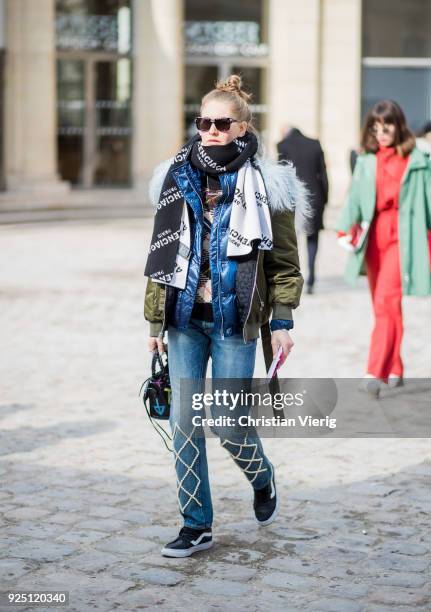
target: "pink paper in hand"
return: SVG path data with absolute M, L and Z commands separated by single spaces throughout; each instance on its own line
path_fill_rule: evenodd
M 283 350 L 281 346 L 280 346 L 275 357 L 272 362 L 267 374 L 267 378 L 268 380 L 272 379 L 275 374 L 280 366 L 281 359 L 283 354 Z

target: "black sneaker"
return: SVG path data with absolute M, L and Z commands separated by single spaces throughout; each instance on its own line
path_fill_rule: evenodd
M 253 506 L 257 522 L 261 525 L 267 525 L 273 522 L 278 514 L 279 508 L 275 484 L 274 469 L 273 465 L 271 464 L 272 475 L 270 483 L 261 489 L 254 490 L 254 502 Z
M 210 548 L 212 545 L 212 533 L 211 528 L 203 529 L 195 529 L 185 526 L 180 531 L 178 537 L 174 540 L 166 545 L 161 551 L 163 556 L 174 557 L 186 557 L 191 555 L 198 551 Z

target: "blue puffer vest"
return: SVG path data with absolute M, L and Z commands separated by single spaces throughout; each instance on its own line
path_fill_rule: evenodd
M 228 232 L 231 209 L 237 178 L 237 172 L 219 174 L 221 187 L 223 194 L 215 209 L 210 239 L 210 248 L 209 252 L 212 288 L 212 301 L 214 321 L 214 331 L 220 332 L 222 337 L 232 335 L 241 331 L 241 327 L 238 320 L 237 298 L 235 288 L 235 281 L 237 269 L 237 262 L 227 258 Z M 195 300 L 200 271 L 201 259 L 203 223 L 202 184 L 204 173 L 197 169 L 187 161 L 173 172 L 174 179 L 193 212 L 191 220 L 191 251 L 186 286 L 183 290 L 178 290 L 172 323 L 180 330 L 185 330 L 188 325 Z

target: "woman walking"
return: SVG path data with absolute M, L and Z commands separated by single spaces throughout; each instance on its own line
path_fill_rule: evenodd
M 192 421 L 194 413 L 191 403 L 180 397 L 180 378 L 196 381 L 194 391 L 199 391 L 197 380 L 205 378 L 208 360 L 211 355 L 213 379 L 251 379 L 254 371 L 257 340 L 261 326 L 267 325 L 272 310 L 270 358 L 282 347 L 284 361 L 294 345 L 288 330 L 293 327 L 292 310 L 298 306 L 303 283 L 299 267 L 294 220 L 295 206 L 298 217 L 306 213 L 306 193 L 292 166 L 278 164 L 258 156 L 258 140 L 253 127 L 248 94 L 242 90 L 240 76 L 234 75 L 219 83 L 202 100 L 200 116 L 196 118 L 197 133 L 189 140 L 175 157 L 162 163 L 156 170 L 150 186 L 153 202 L 157 204 L 153 234 L 145 272 L 149 278 L 146 292 L 144 315 L 150 323 L 149 349 L 164 352 L 163 335 L 168 330 L 169 367 L 172 392 L 170 424 L 172 430 L 179 507 L 184 523 L 177 538 L 163 547 L 162 554 L 173 557 L 184 557 L 211 546 L 213 515 L 204 435 Z M 227 429 L 216 430 L 221 442 L 254 488 L 254 513 L 259 524 L 267 525 L 275 519 L 278 509 L 274 467 L 265 454 L 258 435 L 239 440 Z
M 431 166 L 425 155 L 415 146 L 414 136 L 407 126 L 403 111 L 395 101 L 385 100 L 379 102 L 368 112 L 363 126 L 361 142 L 362 152 L 358 157 L 347 202 L 337 225 L 339 240 L 348 246 L 361 223 L 364 236 L 362 246 L 352 253 L 346 271 L 346 278 L 352 283 L 359 273 L 367 272 L 375 319 L 369 351 L 367 369 L 363 387 L 378 395 L 382 381 L 392 386 L 402 385 L 404 368 L 400 352 L 403 334 L 402 295 L 425 296 L 431 294 L 431 277 L 430 254 L 428 242 L 431 225 Z

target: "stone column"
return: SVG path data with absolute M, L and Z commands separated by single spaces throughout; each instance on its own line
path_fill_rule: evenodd
M 4 0 L 0 0 L 0 50 L 4 49 L 5 43 L 4 31 L 5 9 L 5 4 Z
M 182 0 L 135 0 L 133 7 L 134 12 L 133 27 L 134 48 L 133 52 L 134 64 L 133 125 L 133 176 L 135 188 L 146 192 L 148 181 L 156 164 L 165 159 L 174 155 L 183 143 L 183 103 L 184 59 L 182 30 L 184 17 Z
M 342 203 L 350 181 L 349 150 L 358 145 L 360 130 L 361 75 L 361 0 L 323 0 L 322 36 L 322 62 L 321 129 L 321 141 L 327 158 L 331 191 L 331 203 L 337 205 Z
M 269 37 L 270 53 L 268 90 L 269 108 L 269 145 L 274 153 L 276 142 L 280 140 L 282 132 L 288 124 L 293 125 L 311 137 L 317 137 L 319 132 L 320 70 L 320 0 L 269 0 Z
M 70 190 L 68 183 L 60 181 L 57 171 L 56 87 L 55 56 L 55 0 L 6 0 L 6 41 L 7 45 L 5 91 L 5 146 L 6 184 L 8 190 L 32 194 L 36 199 L 62 196 Z

